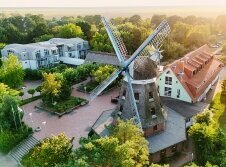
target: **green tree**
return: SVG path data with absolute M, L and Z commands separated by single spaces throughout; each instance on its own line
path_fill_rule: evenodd
M 0 124 L 1 128 L 5 129 L 9 129 L 13 130 L 17 129 L 22 125 L 21 122 L 23 114 L 19 111 L 18 106 L 19 102 L 17 98 L 14 97 L 9 95 L 5 95 L 2 100 L 2 103 L 0 103 Z
M 63 133 L 56 136 L 53 136 L 49 138 L 44 139 L 40 144 L 36 146 L 22 159 L 22 163 L 24 167 L 29 167 L 33 166 L 40 167 L 54 167 L 58 164 L 67 162 L 72 150 L 72 146 L 73 138 L 72 139 L 68 139 L 65 134 L 64 135 Z
M 30 89 L 27 91 L 31 96 L 32 94 L 32 98 L 35 93 L 37 91 L 34 89 Z
M 2 100 L 5 95 L 9 95 L 15 97 L 18 95 L 19 95 L 19 91 L 12 89 L 7 85 L 6 85 L 2 83 L 0 83 L 0 105 L 1 105 Z
M 86 139 L 87 138 L 81 138 L 80 142 L 81 146 L 73 153 L 71 158 L 68 163 L 60 167 L 75 167 L 82 166 L 80 167 L 87 166 L 98 166 L 119 167 L 124 166 L 128 167 L 133 166 L 141 167 L 142 166 L 146 166 L 149 164 L 148 155 L 149 155 L 148 150 L 148 144 L 141 131 L 136 125 L 134 125 L 132 120 L 127 122 L 119 121 L 115 129 L 113 128 L 112 134 L 108 137 L 98 138 L 94 137 Z
M 104 65 L 106 66 L 101 66 L 95 71 L 93 71 L 92 75 L 94 78 L 96 82 L 100 83 L 102 82 L 110 76 L 116 69 L 114 66 L 108 65 Z
M 72 38 L 79 37 L 83 37 L 84 33 L 82 32 L 81 27 L 75 25 L 75 24 L 70 23 L 68 24 L 67 24 L 61 27 L 59 31 L 59 37 L 64 38 Z
M 41 93 L 43 96 L 43 100 L 49 102 L 50 100 L 53 104 L 54 97 L 55 99 L 58 95 L 59 97 L 60 91 L 61 85 L 62 85 L 61 81 L 56 79 L 56 75 L 51 73 L 47 74 L 48 73 L 43 73 L 43 78 L 44 80 L 42 84 L 42 88 Z
M 105 52 L 109 52 L 109 53 L 113 52 L 113 48 L 111 44 L 107 34 L 105 33 L 107 32 L 102 33 L 96 32 L 92 38 L 90 42 L 90 43 L 92 50 L 97 51 Z
M 19 95 L 23 101 L 23 99 L 24 93 L 25 92 L 21 91 L 20 90 Z
M 37 42 L 47 41 L 52 38 L 54 38 L 54 35 L 50 34 L 45 34 L 43 35 L 42 35 L 38 37 L 35 38 L 34 41 Z
M 7 59 L 3 60 L 3 64 L 1 68 L 0 69 L 0 81 L 1 81 L 9 86 L 13 88 L 15 88 L 21 85 L 22 85 L 23 80 L 24 76 L 24 73 L 22 65 L 19 61 L 17 57 L 18 56 L 10 55 L 9 55 Z

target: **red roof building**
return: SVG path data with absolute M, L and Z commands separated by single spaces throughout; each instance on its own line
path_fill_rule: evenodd
M 173 62 L 172 64 L 168 65 L 161 75 L 159 76 L 158 80 L 159 90 L 160 96 L 166 96 L 193 103 L 201 100 L 205 98 L 207 93 L 210 89 L 213 84 L 218 80 L 219 73 L 223 67 L 223 63 L 213 56 L 207 44 L 195 50 L 187 54 L 182 58 Z

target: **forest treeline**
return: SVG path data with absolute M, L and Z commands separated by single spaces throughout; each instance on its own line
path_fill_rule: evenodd
M 226 15 L 219 16 L 215 19 L 191 16 L 184 17 L 176 16 L 176 15 L 167 17 L 166 15 L 153 15 L 152 18 L 142 19 L 139 15 L 135 15 L 127 18 L 119 17 L 110 20 L 116 25 L 127 48 L 129 54 L 132 54 L 147 37 L 159 24 L 163 19 L 167 20 L 171 28 L 171 33 L 162 46 L 163 51 L 164 60 L 173 59 L 183 55 L 187 52 L 206 43 L 212 43 L 216 41 L 217 34 L 226 34 Z M 46 19 L 41 15 L 26 14 L 25 16 L 17 15 L 13 15 L 7 18 L 4 14 L 0 14 L 0 43 L 10 44 L 13 43 L 20 43 L 24 44 L 29 43 L 44 41 L 54 37 L 70 38 L 77 37 L 81 37 L 89 41 L 91 50 L 106 52 L 114 52 L 106 32 L 101 21 L 101 15 L 92 15 L 72 17 L 74 16 L 66 17 L 66 16 L 59 19 L 54 18 L 50 19 Z

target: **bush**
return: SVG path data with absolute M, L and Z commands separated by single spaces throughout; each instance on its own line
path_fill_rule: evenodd
M 35 89 L 30 89 L 29 88 L 28 93 L 32 95 L 32 98 L 35 93 Z
M 67 162 L 68 159 L 71 153 L 72 147 L 73 137 L 72 139 L 68 139 L 64 134 L 59 134 L 61 135 L 50 137 L 52 138 L 47 138 L 42 141 L 42 143 L 34 147 L 28 154 L 24 156 L 21 162 L 24 167 L 29 167 L 33 166 L 38 167 L 54 167 L 58 164 Z
M 41 80 L 42 78 L 42 74 L 40 70 L 25 69 L 24 71 L 25 75 L 25 77 L 23 78 L 30 80 Z
M 32 129 L 31 128 L 27 128 L 25 125 L 24 127 L 19 129 L 18 131 L 14 131 L 6 130 L 2 132 L 0 132 L 0 151 L 4 153 L 6 153 L 10 151 L 12 149 L 24 139 L 28 137 L 28 135 L 32 133 Z
M 30 103 L 41 98 L 41 95 L 37 96 L 36 96 L 26 99 L 25 99 L 20 102 L 20 106 Z

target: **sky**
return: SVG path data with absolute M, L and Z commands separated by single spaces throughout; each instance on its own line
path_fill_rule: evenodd
M 139 7 L 148 6 L 203 6 L 201 7 L 206 6 L 210 7 L 214 6 L 218 6 L 222 7 L 222 6 L 226 7 L 226 0 L 0 0 L 0 7 L 136 7 L 141 6 Z

